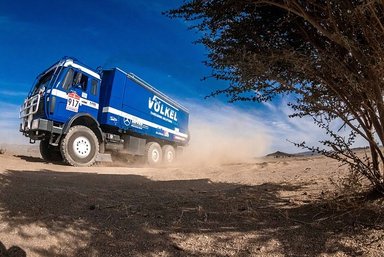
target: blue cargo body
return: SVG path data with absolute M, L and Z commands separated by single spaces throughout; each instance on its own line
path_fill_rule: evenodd
M 100 93 L 103 97 L 100 102 L 99 121 L 101 125 L 107 125 L 119 128 L 124 131 L 131 131 L 139 134 L 183 144 L 187 143 L 188 137 L 188 123 L 189 115 L 186 109 L 163 94 L 139 78 L 132 74 L 127 73 L 117 68 L 103 71 Z
M 95 162 L 98 153 L 118 151 L 130 155 L 141 156 L 151 165 L 156 165 L 161 163 L 170 164 L 183 152 L 183 147 L 187 145 L 189 141 L 188 123 L 189 119 L 189 114 L 187 109 L 132 73 L 127 73 L 117 68 L 96 71 L 86 66 L 74 58 L 64 57 L 38 76 L 35 83 L 20 109 L 20 131 L 31 140 L 31 144 L 40 139 L 40 152 L 44 160 L 51 162 L 63 161 L 74 166 L 90 166 Z

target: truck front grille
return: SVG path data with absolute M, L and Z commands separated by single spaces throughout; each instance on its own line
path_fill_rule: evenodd
M 30 130 L 31 128 L 31 124 L 33 119 L 33 115 L 37 113 L 40 109 L 41 111 L 40 102 L 41 98 L 40 94 L 36 94 L 36 95 L 26 99 L 20 109 L 20 112 L 19 117 L 21 120 L 21 128 L 23 131 Z

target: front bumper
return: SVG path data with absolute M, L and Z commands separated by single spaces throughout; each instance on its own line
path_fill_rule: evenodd
M 30 123 L 26 122 L 20 124 L 20 132 L 22 132 L 25 136 L 35 140 L 43 138 L 47 133 L 54 134 L 61 134 L 62 132 L 62 127 L 60 127 L 54 126 L 53 122 L 49 120 L 39 118 L 31 121 Z

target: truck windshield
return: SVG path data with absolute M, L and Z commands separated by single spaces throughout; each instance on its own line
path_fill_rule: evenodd
M 45 90 L 54 74 L 54 69 L 53 69 L 47 73 L 41 77 L 40 77 L 38 81 L 34 87 L 33 91 L 32 91 L 31 95 L 33 95 L 37 94 L 40 90 Z

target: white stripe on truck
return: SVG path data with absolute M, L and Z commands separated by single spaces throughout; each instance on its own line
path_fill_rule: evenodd
M 179 129 L 172 130 L 168 128 L 149 121 L 143 119 L 133 115 L 124 112 L 120 110 L 116 109 L 112 107 L 104 107 L 102 111 L 104 113 L 109 113 L 117 115 L 121 117 L 126 118 L 132 120 L 133 123 L 138 123 L 142 124 L 158 129 L 160 129 L 167 132 L 183 138 L 188 138 L 188 135 L 177 131 Z
M 99 104 L 95 102 L 89 100 L 85 98 L 80 97 L 80 105 L 84 105 L 95 109 L 99 109 Z M 56 89 L 52 89 L 52 90 L 51 94 L 58 97 L 65 99 L 68 99 L 68 94 L 67 92 Z M 47 93 L 49 93 L 48 90 Z

